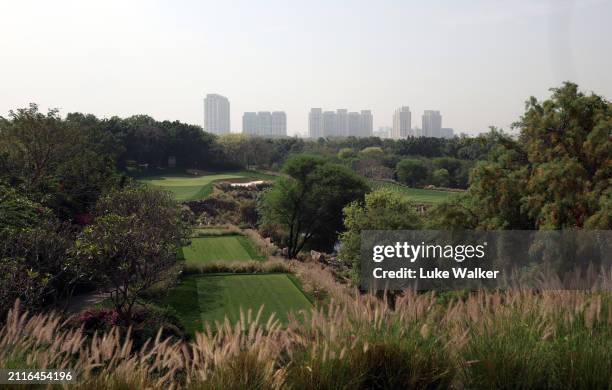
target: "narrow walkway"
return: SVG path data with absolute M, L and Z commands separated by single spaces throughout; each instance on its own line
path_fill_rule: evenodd
M 104 300 L 109 296 L 110 292 L 102 291 L 97 291 L 73 296 L 67 303 L 65 307 L 66 314 L 75 314 L 87 309 Z

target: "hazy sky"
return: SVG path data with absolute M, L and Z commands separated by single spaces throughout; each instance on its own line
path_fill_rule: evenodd
M 34 101 L 43 108 L 58 107 L 65 113 L 77 110 L 102 116 L 148 114 L 158 119 L 173 119 L 203 125 L 203 98 L 206 93 L 219 93 L 230 98 L 232 131 L 240 131 L 243 111 L 286 110 L 289 134 L 306 132 L 309 107 L 364 109 L 373 109 L 375 127 L 392 124 L 392 110 L 403 105 L 411 106 L 413 127 L 419 126 L 423 109 L 438 109 L 443 114 L 443 126 L 474 134 L 494 125 L 506 128 L 521 115 L 527 96 L 547 97 L 549 87 L 557 86 L 564 80 L 574 80 L 584 89 L 612 98 L 612 1 L 514 0 L 450 1 L 359 1 L 321 0 L 293 1 L 219 0 L 213 1 L 55 0 L 0 0 L 0 115 Z

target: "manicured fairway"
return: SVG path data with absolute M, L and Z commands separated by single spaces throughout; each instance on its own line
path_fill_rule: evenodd
M 216 181 L 231 179 L 245 179 L 245 181 L 256 180 L 273 180 L 275 176 L 272 176 L 256 172 L 244 171 L 237 171 L 235 172 L 228 172 L 216 173 L 200 176 L 195 176 L 187 174 L 181 174 L 153 175 L 140 178 L 139 181 L 152 185 L 162 187 L 173 192 L 178 201 L 185 201 L 201 199 L 206 197 L 212 193 L 212 183 Z
M 202 330 L 205 322 L 209 322 L 214 329 L 214 321 L 222 322 L 227 315 L 232 323 L 240 319 L 240 308 L 246 313 L 248 309 L 252 309 L 254 318 L 261 305 L 264 305 L 261 321 L 265 322 L 273 312 L 281 322 L 286 322 L 288 313 L 311 308 L 311 303 L 289 278 L 286 274 L 246 275 L 223 275 L 196 275 L 187 277 L 170 293 L 167 302 L 175 311 L 188 332 L 192 333 L 197 330 Z
M 203 176 L 192 176 L 184 174 L 177 174 L 165 176 L 148 176 L 139 180 L 148 184 L 162 187 L 173 192 L 178 201 L 185 201 L 199 199 L 206 197 L 208 187 L 213 181 L 227 179 L 233 179 L 240 178 L 245 176 L 238 174 L 214 174 Z
M 195 263 L 205 263 L 215 261 L 245 261 L 257 259 L 259 257 L 255 249 L 247 238 L 241 235 L 232 235 L 228 236 L 220 236 L 198 237 L 189 238 L 191 242 L 189 246 L 183 248 L 183 255 L 186 262 Z
M 404 195 L 410 199 L 417 203 L 425 203 L 434 204 L 443 202 L 450 199 L 458 194 L 457 192 L 444 191 L 438 190 L 430 190 L 417 188 L 413 188 L 394 183 L 382 181 L 370 180 L 369 183 L 373 190 L 385 188 Z

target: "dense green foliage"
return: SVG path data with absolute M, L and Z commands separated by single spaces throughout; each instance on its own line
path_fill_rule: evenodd
M 345 231 L 339 236 L 341 245 L 339 253 L 340 258 L 351 265 L 355 275 L 359 274 L 360 266 L 361 232 L 365 230 L 411 230 L 420 228 L 422 224 L 420 217 L 416 214 L 413 203 L 403 196 L 387 189 L 382 189 L 366 194 L 364 202 L 354 202 L 343 208 Z
M 358 138 L 354 137 L 340 138 L 321 138 L 314 140 L 295 138 L 264 139 L 256 137 L 251 137 L 240 134 L 232 134 L 218 138 L 218 142 L 225 158 L 231 163 L 245 167 L 250 166 L 257 166 L 274 170 L 279 169 L 290 155 L 302 153 L 323 156 L 348 165 L 354 168 L 361 162 L 375 162 L 392 170 L 402 157 L 417 157 L 429 161 L 435 158 L 446 157 L 463 161 L 474 161 L 484 159 L 492 147 L 496 144 L 498 136 L 496 130 L 486 134 L 475 137 L 461 136 L 450 139 L 415 137 L 400 140 L 382 139 L 376 137 Z
M 99 282 L 102 287 L 112 289 L 111 298 L 116 310 L 128 325 L 132 318 L 132 311 L 139 294 L 165 278 L 167 273 L 176 260 L 176 253 L 182 247 L 183 241 L 187 233 L 181 221 L 181 212 L 169 193 L 155 189 L 142 186 L 132 186 L 111 193 L 100 199 L 97 205 L 95 222 L 84 229 L 76 241 L 73 253 L 91 272 L 91 278 Z
M 80 278 L 82 270 L 78 263 L 67 254 L 71 247 L 74 234 L 71 228 L 65 224 L 53 219 L 43 219 L 37 224 L 22 228 L 12 229 L 4 225 L 0 232 L 0 314 L 4 314 L 11 306 L 16 299 L 20 299 L 30 310 L 38 310 L 48 305 L 55 303 L 62 298 L 71 294 Z
M 442 168 L 435 170 L 432 174 L 432 182 L 435 186 L 442 187 L 448 187 L 450 184 L 450 175 L 447 169 L 443 168 Z
M 279 225 L 284 231 L 284 242 L 287 248 L 289 257 L 294 257 L 306 246 L 320 250 L 330 250 L 334 245 L 338 232 L 342 230 L 342 208 L 353 201 L 362 199 L 368 188 L 365 181 L 349 170 L 339 165 L 331 163 L 321 157 L 305 155 L 298 155 L 290 157 L 283 167 L 283 172 L 288 176 L 279 178 L 271 189 L 266 192 L 260 202 L 260 213 L 265 224 Z
M 425 185 L 433 185 L 439 187 L 466 188 L 468 184 L 469 172 L 474 165 L 474 161 L 466 160 L 461 160 L 450 157 L 439 157 L 428 159 L 411 157 L 399 160 L 395 167 L 395 176 L 399 182 L 413 187 L 417 187 Z
M 398 163 L 396 167 L 397 173 L 397 177 L 399 181 L 405 184 L 415 187 L 423 184 L 428 175 L 427 167 L 422 161 L 415 159 L 403 159 Z
M 609 160 L 612 155 L 612 104 L 600 96 L 582 94 L 574 83 L 566 83 L 560 88 L 553 89 L 551 98 L 540 103 L 533 97 L 526 103 L 526 112 L 515 125 L 521 131 L 518 140 L 503 138 L 492 151 L 487 161 L 478 163 L 471 173 L 468 196 L 461 206 L 472 217 L 466 220 L 466 227 L 477 225 L 484 228 L 529 229 L 593 228 L 608 229 L 612 226 L 612 165 Z
M 78 214 L 84 213 L 94 204 L 100 193 L 117 184 L 114 168 L 115 163 L 112 154 L 107 154 L 100 151 L 103 147 L 92 130 L 88 128 L 81 128 L 71 121 L 60 118 L 56 110 L 52 110 L 45 114 L 40 113 L 37 106 L 33 104 L 28 108 L 11 111 L 8 119 L 0 117 L 0 177 L 30 199 L 52 209 L 57 216 L 64 220 L 71 220 Z
M 117 166 L 121 169 L 138 164 L 148 164 L 151 168 L 160 167 L 167 167 L 170 157 L 176 157 L 176 166 L 182 168 L 205 168 L 223 167 L 226 161 L 213 135 L 202 131 L 201 127 L 187 124 L 176 121 L 157 121 L 147 115 L 138 115 L 126 118 L 112 117 L 108 119 L 99 119 L 92 115 L 85 115 L 78 113 L 67 114 L 66 122 L 77 124 L 80 128 L 88 128 L 105 140 L 105 144 L 114 150 Z
M 61 301 L 82 284 L 83 268 L 69 253 L 79 225 L 86 220 L 87 213 L 103 192 L 121 183 L 114 169 L 113 156 L 102 153 L 103 146 L 93 132 L 86 128 L 81 128 L 59 117 L 57 111 L 52 110 L 45 114 L 40 113 L 37 106 L 32 104 L 28 108 L 11 111 L 8 118 L 0 118 L 0 271 L 2 275 L 0 283 L 0 311 L 5 312 L 18 297 L 31 310 L 38 310 Z
M 24 229 L 33 226 L 50 217 L 50 210 L 43 207 L 42 205 L 31 200 L 24 195 L 19 193 L 16 189 L 0 181 L 0 230 Z

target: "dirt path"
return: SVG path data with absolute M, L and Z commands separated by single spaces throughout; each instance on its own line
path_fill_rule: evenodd
M 105 291 L 99 292 L 94 292 L 83 294 L 73 296 L 65 306 L 66 313 L 71 314 L 75 314 L 80 312 L 86 309 L 91 307 L 107 298 L 109 296 L 110 292 Z

